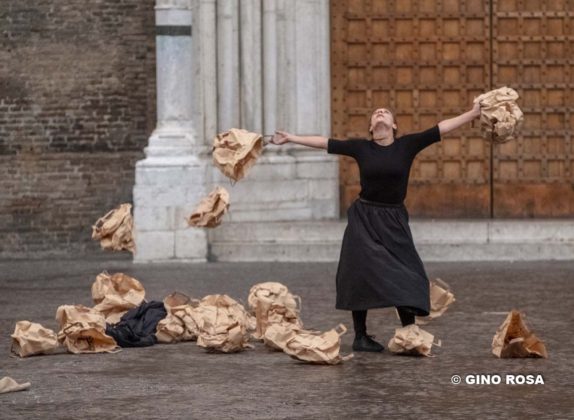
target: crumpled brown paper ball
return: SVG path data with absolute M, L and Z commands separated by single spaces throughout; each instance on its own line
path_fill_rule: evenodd
M 325 332 L 301 329 L 292 324 L 282 323 L 273 323 L 267 328 L 264 335 L 264 341 L 267 346 L 276 349 L 281 350 L 293 358 L 305 362 L 315 364 L 320 364 L 335 365 L 352 358 L 353 354 L 342 356 L 340 353 L 340 338 L 347 330 L 343 324 L 339 324 L 337 327 Z
M 107 323 L 112 324 L 118 323 L 123 315 L 129 310 L 138 306 L 145 300 L 145 290 L 142 284 L 136 279 L 122 273 L 116 273 L 111 275 L 105 271 L 97 276 L 91 288 L 92 298 L 95 304 L 94 309 L 104 315 Z
M 175 343 L 183 341 L 192 341 L 197 339 L 198 331 L 198 327 L 192 313 L 199 303 L 196 299 L 192 299 L 188 296 L 182 293 L 174 292 L 164 298 L 163 302 L 168 314 L 164 319 L 160 320 L 156 328 L 156 337 L 160 343 Z
M 187 220 L 190 226 L 201 227 L 215 227 L 220 224 L 229 207 L 229 194 L 225 188 L 217 186 L 208 196 L 201 200 L 196 208 Z
M 242 129 L 233 128 L 228 131 L 217 135 L 214 139 L 212 153 L 214 164 L 221 170 L 223 174 L 235 181 L 244 178 L 249 168 L 253 166 L 258 158 L 262 153 L 264 146 L 262 135 Z
M 430 296 L 431 308 L 428 316 L 424 317 L 416 316 L 415 320 L 416 324 L 423 325 L 430 321 L 440 317 L 456 300 L 448 284 L 439 278 L 436 278 L 430 281 Z M 399 317 L 397 311 L 397 317 Z
M 25 357 L 34 355 L 51 353 L 59 347 L 57 337 L 55 332 L 49 329 L 44 327 L 40 324 L 25 320 L 16 323 L 14 332 L 11 336 L 12 340 L 12 344 L 11 351 L 21 357 Z
M 301 297 L 292 294 L 285 285 L 278 282 L 262 282 L 251 287 L 248 298 L 249 311 L 256 316 L 256 329 L 252 336 L 256 339 L 262 340 L 269 325 L 276 323 L 285 323 L 292 324 L 300 329 L 304 328 L 300 316 Z
M 245 309 L 242 305 L 230 297 L 226 295 L 215 294 L 206 296 L 201 300 L 197 308 L 194 308 L 191 314 L 198 328 L 197 345 L 211 351 L 226 353 L 230 353 L 242 351 L 253 346 L 248 343 L 249 336 L 248 334 L 252 321 L 252 317 Z
M 117 344 L 114 339 L 105 333 L 106 326 L 106 322 L 103 314 L 91 308 L 86 307 L 82 305 L 63 305 L 57 308 L 56 318 L 60 325 L 61 329 L 58 334 L 58 341 L 64 345 L 69 352 L 77 354 L 82 353 L 92 353 L 111 352 L 117 349 Z
M 417 324 L 408 324 L 410 325 L 395 329 L 395 333 L 388 343 L 388 350 L 395 354 L 417 356 L 435 357 L 431 353 L 432 345 L 441 346 L 441 340 L 434 342 L 434 335 L 422 329 Z
M 132 204 L 125 203 L 110 211 L 105 215 L 96 221 L 92 228 L 92 239 L 99 240 L 102 249 L 118 251 L 127 250 L 133 253 L 135 252 L 135 244 L 133 236 L 133 218 L 131 214 Z
M 504 143 L 516 137 L 517 132 L 521 126 L 523 121 L 523 113 L 515 102 L 519 97 L 518 93 L 513 89 L 508 87 L 503 87 L 483 94 L 474 99 L 474 103 L 479 102 L 481 111 L 480 123 L 485 137 L 497 143 Z

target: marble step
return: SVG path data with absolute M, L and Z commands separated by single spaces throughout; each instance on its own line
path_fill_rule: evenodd
M 412 219 L 409 224 L 418 250 L 424 261 L 522 260 L 574 259 L 574 219 L 532 219 L 478 220 Z M 209 231 L 210 245 L 210 259 L 216 261 L 337 261 L 340 253 L 341 241 L 346 225 L 346 220 L 326 220 L 319 221 L 227 223 Z
M 514 261 L 537 260 L 574 260 L 574 243 L 518 244 L 494 244 L 420 244 L 416 246 L 422 261 Z M 308 243 L 292 242 L 270 243 L 236 242 L 232 243 L 217 243 L 211 244 L 210 261 L 285 261 L 301 262 L 322 261 L 338 261 L 341 243 L 317 242 Z

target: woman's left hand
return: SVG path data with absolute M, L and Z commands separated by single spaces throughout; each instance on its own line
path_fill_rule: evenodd
M 472 110 L 473 114 L 473 115 L 475 118 L 479 117 L 481 112 L 480 111 L 480 103 L 478 102 L 474 103 Z

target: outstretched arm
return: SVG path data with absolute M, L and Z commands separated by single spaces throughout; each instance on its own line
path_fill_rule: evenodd
M 280 131 L 276 131 L 271 143 L 279 145 L 288 142 L 299 144 L 306 146 L 323 149 L 327 149 L 328 142 L 328 138 L 320 136 L 297 136 L 286 132 Z
M 449 132 L 454 130 L 467 123 L 480 116 L 480 104 L 477 102 L 470 111 L 468 111 L 456 117 L 444 120 L 439 122 L 438 124 L 441 136 Z

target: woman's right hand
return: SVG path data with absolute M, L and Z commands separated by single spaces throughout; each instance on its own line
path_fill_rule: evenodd
M 282 131 L 275 131 L 275 133 L 270 142 L 277 145 L 281 145 L 289 142 L 293 136 L 292 134 Z

